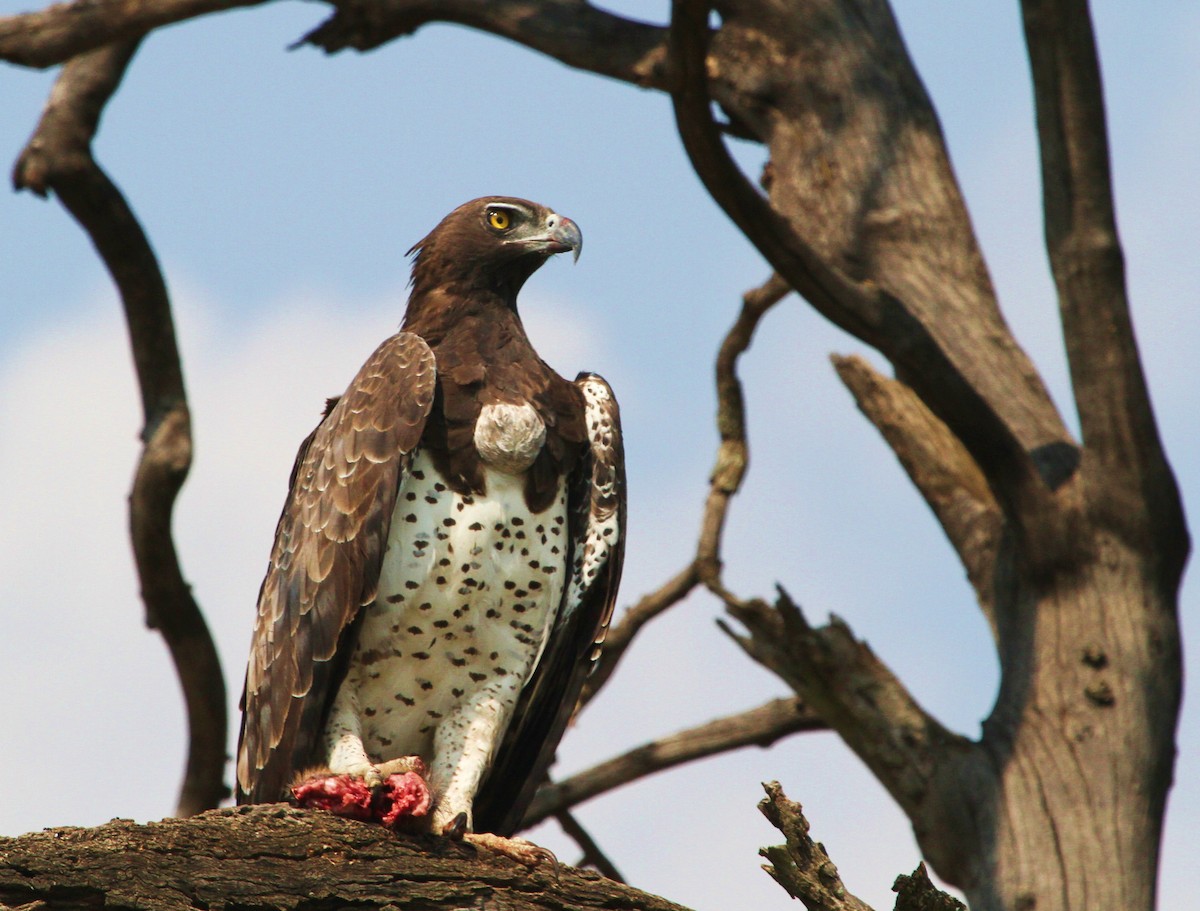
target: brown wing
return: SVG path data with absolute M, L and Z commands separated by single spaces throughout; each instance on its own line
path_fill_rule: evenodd
M 242 699 L 243 719 L 237 759 L 237 803 L 280 801 L 294 773 L 312 763 L 330 703 L 344 674 L 359 609 L 373 601 L 399 484 L 422 434 L 435 393 L 434 355 L 421 337 L 401 331 L 380 345 L 339 400 L 332 400 L 323 420 L 302 444 L 293 469 L 287 501 L 278 524 L 269 567 L 259 593 L 258 612 Z
M 575 381 L 584 394 L 589 449 L 568 480 L 571 542 L 569 560 L 570 578 L 547 643 L 532 677 L 523 689 L 511 723 L 501 743 L 494 762 L 474 801 L 474 830 L 508 836 L 520 829 L 522 818 L 553 759 L 557 746 L 573 713 L 584 682 L 598 655 L 614 608 L 623 560 L 626 505 L 624 456 L 618 407 L 609 385 L 597 375 L 583 373 Z

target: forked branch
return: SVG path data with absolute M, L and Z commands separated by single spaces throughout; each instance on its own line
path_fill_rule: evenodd
M 828 319 L 884 353 L 918 395 L 966 447 L 987 478 L 1005 510 L 1018 521 L 1018 531 L 1031 536 L 1030 551 L 1053 561 L 1061 537 L 1057 509 L 1031 456 L 989 398 L 967 380 L 939 339 L 903 302 L 873 282 L 855 282 L 828 261 L 747 180 L 729 154 L 712 115 L 712 98 L 708 87 L 709 2 L 673 0 L 670 32 L 671 90 L 678 129 L 694 169 L 713 198 L 780 275 Z

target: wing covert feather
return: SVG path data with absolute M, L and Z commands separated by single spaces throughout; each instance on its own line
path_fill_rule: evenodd
M 238 803 L 279 801 L 295 769 L 311 762 L 328 706 L 345 670 L 346 652 L 360 608 L 373 600 L 398 488 L 422 435 L 434 396 L 436 372 L 433 353 L 421 337 L 403 331 L 384 341 L 362 367 L 341 398 L 329 400 L 324 418 L 299 448 L 266 576 L 260 588 L 257 617 L 242 700 L 244 714 L 237 761 Z

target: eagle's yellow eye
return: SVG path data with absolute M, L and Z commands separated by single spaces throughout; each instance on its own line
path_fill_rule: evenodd
M 498 209 L 491 209 L 488 213 L 488 222 L 491 227 L 497 230 L 506 230 L 510 225 L 510 216 L 506 211 Z

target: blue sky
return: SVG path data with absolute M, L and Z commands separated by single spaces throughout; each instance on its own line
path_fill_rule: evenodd
M 766 278 L 768 268 L 708 199 L 681 153 L 666 98 L 568 69 L 520 48 L 455 27 L 432 27 L 366 56 L 284 49 L 323 16 L 324 7 L 293 3 L 210 17 L 161 31 L 146 41 L 103 122 L 97 152 L 149 231 L 174 296 L 196 434 L 196 459 L 175 520 L 185 571 L 214 628 L 234 701 L 248 648 L 254 601 L 295 447 L 316 419 L 324 396 L 339 391 L 404 312 L 407 248 L 458 202 L 492 192 L 532 197 L 577 220 L 587 241 L 578 265 L 552 261 L 527 286 L 521 308 L 538 348 L 564 375 L 591 368 L 609 378 L 622 402 L 630 470 L 631 527 L 623 603 L 628 604 L 684 564 L 693 542 L 715 444 L 710 360 L 746 289 Z M 162 642 L 143 627 L 125 534 L 125 497 L 138 451 L 139 409 L 117 300 L 87 240 L 56 204 L 7 193 L 0 200 L 0 476 L 10 479 L 0 514 L 0 685 L 6 693 L 0 779 L 25 785 L 0 797 L 0 833 L 170 813 L 183 759 L 182 709 Z M 731 514 L 726 573 L 737 592 L 763 595 L 781 581 L 818 621 L 832 612 L 848 620 L 943 722 L 972 737 L 994 701 L 997 672 L 987 633 L 951 549 L 889 452 L 834 377 L 827 354 L 866 351 L 793 297 L 770 314 L 742 369 L 750 401 L 751 475 Z M 632 883 L 699 909 L 790 907 L 789 899 L 758 868 L 757 847 L 778 839 L 754 809 L 761 781 L 776 778 L 802 803 L 852 891 L 885 908 L 892 878 L 917 863 L 908 824 L 861 765 L 829 734 L 702 762 L 587 803 L 579 814 Z M 1200 447 L 1193 419 L 1200 283 L 1195 264 L 1200 10 L 1164 3 L 1153 15 L 1109 1 L 1094 6 L 1106 80 L 1119 214 L 1137 326 L 1161 427 L 1192 513 L 1200 502 Z M 908 1 L 896 8 L 907 40 L 934 99 L 1007 317 L 1073 423 L 1053 296 L 1041 243 L 1038 176 L 1028 78 L 1016 5 Z M 562 767 L 577 770 L 644 741 L 784 693 L 783 685 L 748 662 L 714 627 L 717 604 L 699 594 L 648 629 L 611 686 L 563 742 Z M 1188 836 L 1200 826 L 1200 718 L 1188 693 L 1164 857 L 1161 907 L 1183 907 L 1200 888 Z M 13 161 L 34 126 L 53 74 L 0 70 L 0 148 Z M 1196 641 L 1196 585 L 1185 586 L 1184 629 Z M 570 860 L 575 852 L 550 825 L 534 836 Z M 667 4 L 627 2 L 625 11 L 662 20 Z M 738 145 L 738 157 L 752 170 L 763 160 L 760 148 Z

